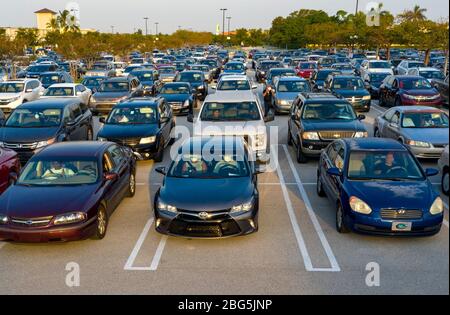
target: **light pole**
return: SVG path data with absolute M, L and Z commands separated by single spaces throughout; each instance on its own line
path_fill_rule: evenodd
M 359 0 L 356 0 L 356 6 L 355 17 L 358 13 L 359 9 Z
M 225 17 L 226 11 L 229 9 L 225 8 L 221 8 L 220 10 L 222 11 L 223 15 L 223 27 L 222 31 L 223 39 L 225 39 Z
M 145 20 L 145 35 L 148 35 L 148 19 L 150 18 L 147 17 L 142 18 Z
M 232 17 L 228 16 L 227 18 L 228 22 L 228 35 L 230 35 L 231 30 L 230 26 L 231 24 L 230 20 L 231 22 Z
M 157 37 L 159 33 L 158 31 L 158 28 L 159 22 L 155 22 L 156 31 L 155 34 Z
M 114 34 L 114 26 L 111 26 L 111 33 Z

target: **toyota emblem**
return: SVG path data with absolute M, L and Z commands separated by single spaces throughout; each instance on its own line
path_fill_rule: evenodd
M 210 215 L 206 212 L 200 212 L 198 216 L 200 216 L 198 217 L 204 220 L 208 218 L 209 216 Z

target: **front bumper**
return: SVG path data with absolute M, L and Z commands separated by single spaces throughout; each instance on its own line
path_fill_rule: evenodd
M 431 147 L 427 148 L 412 146 L 407 145 L 410 150 L 417 158 L 424 159 L 439 159 L 444 151 L 445 149 L 444 147 L 440 148 Z
M 430 100 L 413 100 L 403 97 L 402 98 L 402 105 L 409 106 L 424 106 L 441 107 L 443 104 L 442 99 Z
M 10 226 L 10 225 L 0 226 L 0 240 L 5 241 L 29 243 L 63 242 L 80 240 L 88 238 L 96 232 L 97 219 L 94 217 L 83 223 L 74 224 L 66 226 L 43 228 L 22 228 Z
M 319 141 L 312 141 L 302 140 L 302 153 L 307 156 L 316 157 L 320 156 L 322 152 L 331 142 L 329 141 L 317 140 Z
M 369 111 L 370 109 L 371 104 L 371 100 L 364 100 L 354 101 L 351 99 L 347 99 L 351 104 L 356 111 Z
M 172 214 L 156 210 L 155 213 L 155 222 L 156 231 L 162 234 L 176 236 L 191 238 L 222 238 L 252 234 L 258 230 L 258 209 L 239 215 L 232 215 L 225 213 L 214 216 L 210 219 L 205 220 L 199 219 L 195 213 L 183 212 L 176 214 Z
M 348 209 L 348 214 L 345 219 L 348 227 L 353 231 L 357 233 L 390 236 L 431 236 L 437 234 L 441 229 L 444 217 L 443 214 L 439 215 L 432 215 L 429 213 L 423 213 L 422 219 L 397 219 L 395 220 L 382 218 L 379 211 L 375 211 L 370 215 L 366 215 L 360 214 Z M 411 231 L 393 231 L 392 228 L 394 222 L 408 222 L 412 223 L 412 227 Z

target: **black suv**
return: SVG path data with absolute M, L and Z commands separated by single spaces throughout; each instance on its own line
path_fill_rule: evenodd
M 14 150 L 18 153 L 21 163 L 25 164 L 33 155 L 41 149 L 56 142 L 93 140 L 93 121 L 92 114 L 87 106 L 81 103 L 78 98 L 49 98 L 26 103 L 19 106 L 13 111 L 6 121 L 4 125 L 0 130 L 0 146 Z
M 117 103 L 126 99 L 143 95 L 143 87 L 139 80 L 134 76 L 130 75 L 127 77 L 117 77 L 104 80 L 97 92 L 93 94 L 90 100 L 90 107 L 93 113 L 107 115 Z
M 65 71 L 56 71 L 52 72 L 45 72 L 40 75 L 39 80 L 42 84 L 42 86 L 46 89 L 52 85 L 52 84 L 65 83 L 74 83 L 73 79 L 69 73 Z
M 290 113 L 290 118 L 288 122 L 288 144 L 296 147 L 298 163 L 306 163 L 309 157 L 320 156 L 322 150 L 328 146 L 333 140 L 344 138 L 356 138 L 367 137 L 368 134 L 361 120 L 365 119 L 364 115 L 357 115 L 351 104 L 343 98 L 334 95 L 329 93 L 301 93 L 294 101 Z

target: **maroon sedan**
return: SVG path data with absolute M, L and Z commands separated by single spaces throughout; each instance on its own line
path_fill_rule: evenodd
M 315 70 L 319 69 L 317 63 L 313 62 L 300 62 L 296 68 L 295 70 L 298 76 L 306 79 L 310 79 Z
M 6 241 L 29 242 L 71 241 L 91 237 L 97 239 L 101 239 L 106 235 L 109 219 L 124 197 L 132 197 L 135 193 L 136 183 L 135 179 L 136 163 L 132 151 L 128 149 L 109 142 L 66 142 L 52 145 L 45 148 L 33 156 L 24 168 L 16 184 L 8 188 L 0 197 L 0 240 Z
M 20 162 L 17 153 L 14 151 L 0 147 L 0 195 L 12 184 L 17 180 L 18 175 L 20 171 Z

